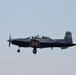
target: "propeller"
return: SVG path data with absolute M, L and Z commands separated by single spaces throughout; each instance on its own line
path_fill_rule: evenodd
M 9 40 L 7 40 L 9 43 L 9 48 L 11 44 L 11 36 L 10 34 Z

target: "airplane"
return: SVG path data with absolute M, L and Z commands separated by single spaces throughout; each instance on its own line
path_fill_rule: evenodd
M 40 37 L 38 36 L 40 35 L 38 35 L 34 37 L 20 38 L 15 39 L 11 39 L 11 35 L 10 34 L 9 40 L 7 40 L 9 43 L 9 48 L 12 42 L 13 45 L 17 45 L 19 47 L 17 51 L 19 54 L 20 52 L 20 47 L 26 47 L 24 48 L 29 47 L 33 48 L 33 54 L 36 54 L 37 52 L 37 48 L 42 48 L 40 49 L 45 48 L 49 48 L 53 49 L 53 47 L 60 47 L 62 49 L 67 49 L 68 47 L 75 46 L 76 44 L 73 43 L 72 38 L 72 33 L 68 31 L 66 31 L 64 39 L 52 39 L 49 37 L 44 36 Z

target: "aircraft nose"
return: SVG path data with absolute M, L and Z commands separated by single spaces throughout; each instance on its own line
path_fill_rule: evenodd
M 11 42 L 11 43 L 15 40 L 11 39 L 9 40 L 7 40 L 7 42 Z
M 14 40 L 12 39 L 10 39 L 6 41 L 9 42 L 9 48 L 11 44 Z
M 7 42 L 12 42 L 12 40 L 7 40 Z
M 10 42 L 10 40 L 7 40 L 7 42 Z

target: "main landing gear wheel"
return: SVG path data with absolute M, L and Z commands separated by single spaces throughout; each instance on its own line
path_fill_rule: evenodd
M 34 48 L 33 51 L 34 54 L 38 53 L 37 52 L 36 48 Z
M 18 48 L 17 52 L 20 53 L 20 50 Z

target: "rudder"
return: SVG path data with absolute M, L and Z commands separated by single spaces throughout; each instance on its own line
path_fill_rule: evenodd
M 72 39 L 72 33 L 68 31 L 67 31 L 65 35 L 64 40 L 69 41 L 67 42 L 72 43 L 73 42 Z

